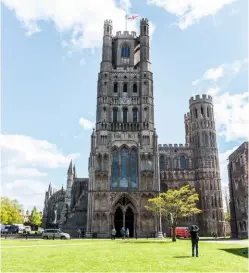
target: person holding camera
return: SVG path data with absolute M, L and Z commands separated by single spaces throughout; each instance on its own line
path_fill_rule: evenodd
M 194 253 L 196 249 L 196 257 L 200 256 L 199 255 L 198 250 L 199 252 L 199 248 L 198 244 L 199 240 L 198 230 L 199 232 L 199 227 L 195 225 L 192 225 L 190 232 L 192 247 L 192 257 L 194 257 L 195 256 Z

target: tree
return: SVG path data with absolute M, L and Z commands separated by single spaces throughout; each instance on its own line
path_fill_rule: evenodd
M 42 217 L 40 213 L 37 209 L 38 208 L 34 207 L 31 212 L 30 217 L 29 215 L 29 220 L 30 224 L 38 227 L 40 226 L 42 221 Z
M 228 232 L 228 228 L 226 227 L 229 227 L 230 223 L 230 215 L 229 211 L 226 211 L 224 214 L 225 223 L 224 226 L 224 236 L 226 237 Z
M 173 230 L 172 242 L 176 242 L 176 228 L 178 224 L 181 217 L 186 217 L 201 213 L 201 210 L 196 207 L 196 203 L 199 199 L 198 195 L 193 187 L 192 190 L 189 185 L 187 185 L 182 187 L 178 190 L 173 190 L 171 189 L 164 193 L 159 194 L 159 196 L 154 198 L 148 199 L 148 205 L 144 207 L 150 211 L 159 216 L 166 219 L 169 223 Z
M 20 205 L 16 199 L 12 200 L 6 197 L 1 197 L 1 223 L 6 225 L 8 224 L 19 223 L 23 223 L 22 210 L 22 205 Z

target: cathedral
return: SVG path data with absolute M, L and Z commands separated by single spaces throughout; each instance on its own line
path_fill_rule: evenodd
M 130 229 L 130 236 L 144 237 L 162 233 L 169 234 L 169 227 L 167 221 L 161 219 L 145 209 L 148 200 L 169 189 L 178 189 L 182 186 L 188 184 L 196 189 L 199 196 L 198 206 L 203 212 L 197 216 L 182 218 L 179 226 L 187 227 L 196 223 L 200 228 L 200 235 L 210 235 L 215 231 L 219 236 L 223 234 L 224 221 L 220 174 L 212 98 L 206 95 L 191 97 L 189 101 L 189 111 L 184 115 L 185 137 L 185 144 L 159 144 L 154 121 L 154 103 L 153 74 L 151 70 L 149 36 L 149 19 L 143 18 L 140 22 L 140 34 L 128 31 L 113 33 L 111 20 L 104 21 L 102 57 L 97 85 L 96 120 L 95 128 L 92 133 L 88 170 L 89 178 L 78 178 L 75 167 L 71 160 L 67 174 L 67 183 L 65 189 L 55 190 L 49 185 L 45 198 L 42 224 L 44 228 L 58 227 L 76 237 L 78 229 L 84 230 L 85 236 L 89 237 L 108 238 L 114 226 L 119 237 L 122 226 Z

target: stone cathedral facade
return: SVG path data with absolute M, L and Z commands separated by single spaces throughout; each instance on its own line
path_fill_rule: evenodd
M 129 228 L 131 237 L 135 235 L 143 237 L 160 231 L 159 220 L 144 208 L 148 199 L 157 196 L 160 192 L 169 189 L 176 189 L 184 185 L 189 184 L 197 190 L 200 199 L 198 205 L 202 212 L 198 217 L 182 219 L 181 226 L 188 226 L 194 223 L 199 225 L 201 234 L 206 235 L 215 232 L 222 235 L 224 226 L 224 220 L 219 166 L 212 98 L 207 95 L 192 97 L 189 102 L 189 112 L 184 116 L 185 130 L 185 144 L 158 144 L 158 138 L 155 127 L 154 114 L 154 103 L 153 74 L 151 70 L 149 38 L 149 24 L 147 19 L 141 19 L 140 24 L 140 33 L 138 37 L 135 32 L 120 31 L 113 35 L 111 20 L 105 20 L 104 25 L 102 59 L 98 76 L 97 95 L 96 125 L 91 136 L 91 148 L 89 160 L 89 178 L 78 178 L 75 167 L 71 162 L 68 171 L 67 188 L 54 192 L 50 185 L 45 197 L 45 205 L 43 215 L 43 227 L 50 227 L 55 225 L 75 235 L 77 228 L 84 229 L 86 236 L 109 237 L 112 227 L 116 227 L 118 236 L 122 226 Z M 167 222 L 163 222 L 163 232 L 169 233 Z

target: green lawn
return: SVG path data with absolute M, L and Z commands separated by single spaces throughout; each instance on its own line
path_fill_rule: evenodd
M 2 271 L 5 272 L 107 272 L 191 272 L 195 271 L 200 272 L 248 272 L 248 264 L 247 254 L 243 254 L 247 248 L 242 245 L 234 245 L 218 243 L 199 242 L 200 254 L 200 258 L 191 257 L 191 252 L 190 241 L 183 240 L 179 240 L 175 243 L 168 240 L 161 241 L 153 240 L 144 240 L 140 239 L 127 241 L 118 240 L 114 241 L 108 240 L 71 240 L 67 241 L 61 240 L 1 240 L 2 248 Z

